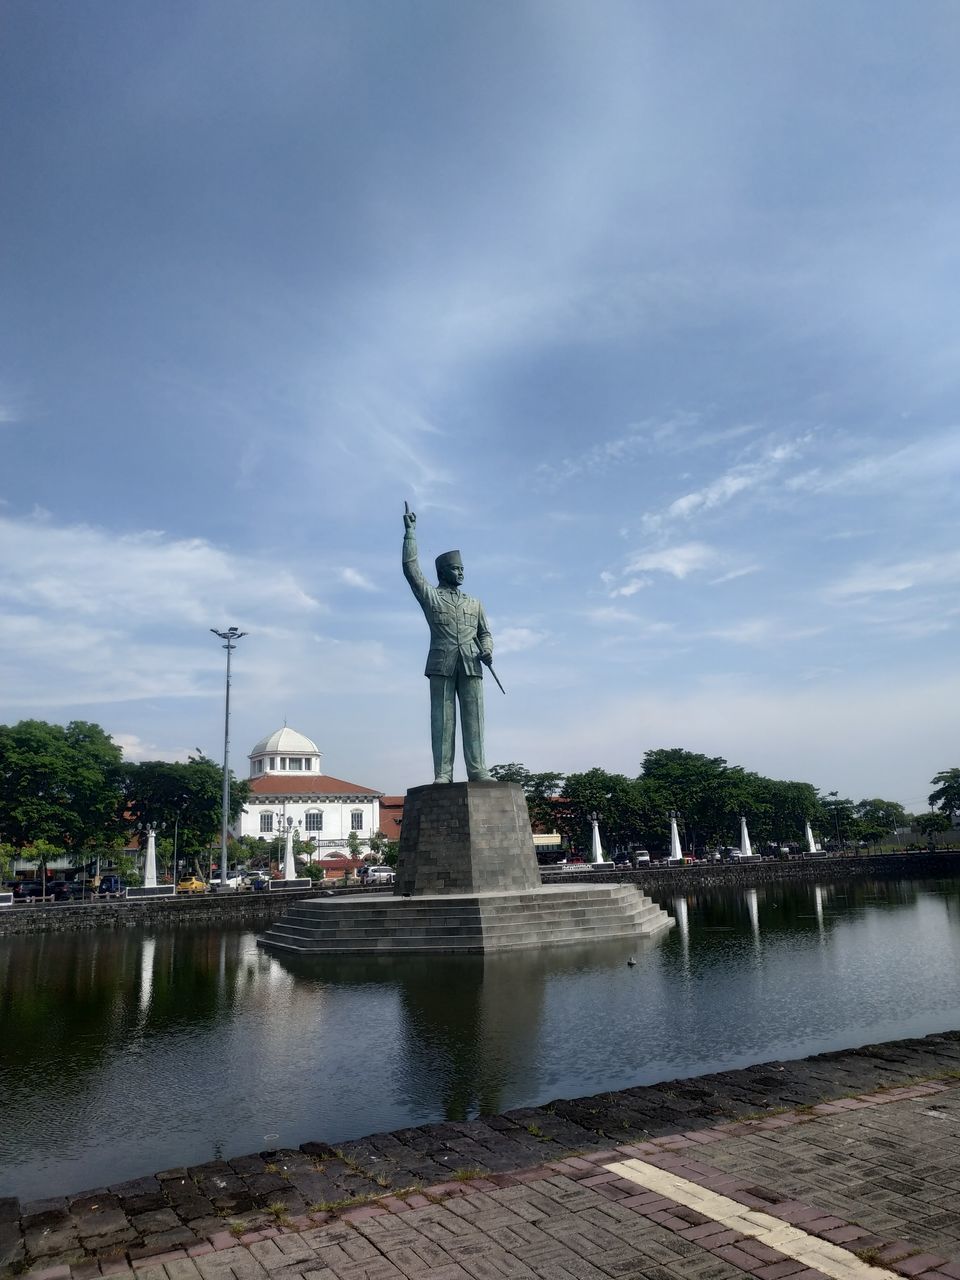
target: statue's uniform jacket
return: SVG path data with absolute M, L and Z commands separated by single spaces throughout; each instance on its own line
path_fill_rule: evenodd
M 482 677 L 481 653 L 491 657 L 493 649 L 492 637 L 481 602 L 455 588 L 431 586 L 424 577 L 419 565 L 415 536 L 410 530 L 405 534 L 403 548 L 403 572 L 426 618 L 430 631 L 430 646 L 424 672 L 425 676 L 455 676 L 458 668 L 468 676 Z

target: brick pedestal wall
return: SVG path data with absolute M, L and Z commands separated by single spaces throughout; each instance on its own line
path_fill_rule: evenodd
M 504 782 L 468 782 L 430 785 L 412 788 L 406 794 L 395 889 L 397 895 L 459 894 L 540 889 L 541 882 L 524 793 L 519 784 Z

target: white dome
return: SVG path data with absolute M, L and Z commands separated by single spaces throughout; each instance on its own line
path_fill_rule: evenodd
M 261 740 L 249 753 L 251 758 L 264 754 L 273 753 L 294 754 L 292 755 L 320 754 L 318 746 L 306 736 L 286 726 L 285 726 Z

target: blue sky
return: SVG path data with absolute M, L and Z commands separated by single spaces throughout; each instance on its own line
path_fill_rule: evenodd
M 541 769 L 638 771 L 645 749 L 678 745 L 856 798 L 880 794 L 922 808 L 932 774 L 958 760 L 960 237 L 960 11 L 950 3 L 689 2 L 360 0 L 55 5 L 6 0 L 0 57 L 0 719 L 99 720 L 136 760 L 222 750 L 223 654 L 207 628 L 236 624 L 248 631 L 234 666 L 233 763 L 283 720 L 318 740 L 327 772 L 394 793 L 429 779 L 425 625 L 398 567 L 404 498 L 417 510 L 423 559 L 461 547 L 468 589 L 486 603 L 507 698 L 487 688 L 488 758 Z

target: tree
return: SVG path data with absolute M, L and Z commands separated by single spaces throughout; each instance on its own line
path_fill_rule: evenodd
M 827 840 L 836 843 L 839 849 L 848 842 L 859 838 L 859 825 L 856 814 L 856 808 L 851 800 L 839 797 L 838 792 L 834 791 L 829 793 L 819 801 L 821 809 L 819 823 L 820 827 L 826 834 Z
M 860 838 L 868 841 L 875 846 L 888 836 L 907 824 L 907 817 L 902 805 L 898 803 L 877 798 L 861 800 L 854 809 L 859 825 Z
M 398 863 L 400 845 L 398 840 L 387 840 L 385 848 L 382 857 L 382 861 L 385 866 L 396 867 Z
M 505 765 L 493 765 L 489 771 L 499 781 L 517 782 L 524 789 L 531 825 L 535 830 L 553 831 L 556 820 L 556 808 L 555 799 L 564 781 L 564 775 L 557 772 L 532 773 L 522 764 L 512 762 Z
M 391 842 L 385 834 L 380 831 L 376 831 L 370 837 L 368 843 L 370 854 L 382 862 L 385 854 Z
M 916 820 L 916 827 L 920 832 L 928 837 L 930 847 L 932 850 L 934 846 L 933 835 L 950 830 L 951 820 L 948 814 L 937 812 L 920 814 Z
M 122 751 L 98 724 L 72 720 L 66 727 L 30 719 L 12 726 L 0 726 L 0 839 L 19 849 L 38 840 L 46 840 L 75 859 L 115 837 L 123 825 Z
M 928 798 L 928 803 L 953 820 L 960 814 L 960 768 L 955 767 L 940 772 L 931 780 L 931 784 L 937 784 L 937 789 L 932 792 Z
M 640 838 L 639 833 L 649 825 L 649 814 L 644 793 L 637 781 L 620 774 L 611 774 L 597 766 L 585 772 L 567 775 L 561 797 L 553 805 L 556 826 L 574 847 L 587 848 L 592 835 L 590 814 L 596 812 L 601 830 L 601 839 L 608 849 L 634 843 Z
M 348 835 L 347 842 L 348 853 L 351 858 L 358 859 L 362 856 L 362 849 L 359 836 L 355 830 L 351 830 Z
M 147 761 L 124 765 L 123 776 L 128 830 L 151 823 L 172 831 L 176 825 L 178 832 L 178 857 L 183 857 L 195 865 L 204 851 L 217 841 L 221 828 L 223 768 L 207 756 L 190 756 L 187 762 Z M 236 820 L 249 794 L 249 783 L 230 777 L 230 821 Z

